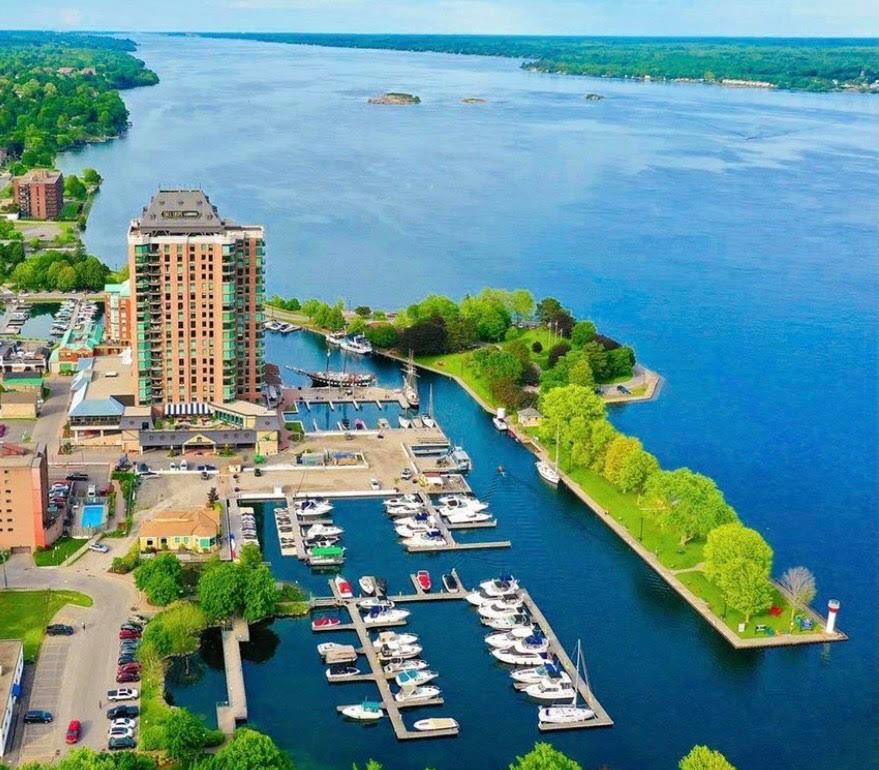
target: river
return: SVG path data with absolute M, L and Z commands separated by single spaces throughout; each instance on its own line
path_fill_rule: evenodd
M 803 563 L 817 574 L 819 610 L 830 597 L 841 599 L 840 625 L 852 639 L 826 648 L 734 652 L 583 507 L 537 484 L 530 454 L 495 433 L 482 413 L 452 382 L 431 376 L 440 423 L 475 456 L 475 491 L 491 499 L 512 551 L 425 559 L 404 557 L 374 503 L 344 503 L 352 574 L 370 568 L 398 582 L 425 560 L 434 573 L 454 562 L 469 583 L 508 567 L 519 573 L 564 641 L 582 638 L 594 689 L 617 723 L 612 729 L 555 735 L 550 740 L 590 768 L 670 768 L 695 742 L 716 746 L 742 768 L 809 766 L 858 770 L 876 766 L 876 295 L 877 100 L 857 94 L 818 95 L 590 80 L 523 72 L 510 60 L 398 52 L 364 51 L 143 35 L 139 54 L 163 79 L 158 86 L 124 93 L 134 125 L 123 139 L 62 156 L 64 172 L 95 165 L 106 179 L 85 233 L 89 249 L 114 265 L 125 260 L 125 228 L 159 185 L 202 185 L 226 217 L 267 225 L 268 292 L 397 307 L 431 291 L 457 296 L 487 285 L 530 288 L 537 296 L 552 294 L 607 333 L 634 345 L 640 359 L 666 377 L 660 400 L 613 411 L 614 423 L 642 439 L 667 468 L 685 464 L 715 477 L 746 523 L 760 529 L 775 548 L 776 571 Z M 461 607 L 418 608 L 411 626 L 425 639 L 425 655 L 440 672 L 449 714 L 462 721 L 458 740 L 397 745 L 387 724 L 364 730 L 337 720 L 333 705 L 361 697 L 357 686 L 327 687 L 305 623 L 279 620 L 260 637 L 246 671 L 252 717 L 306 767 L 344 768 L 373 756 L 391 770 L 501 768 L 538 739 L 533 712 L 487 661 L 475 622 Z M 322 360 L 318 342 L 297 336 L 270 339 L 268 355 L 279 364 Z M 174 695 L 209 712 L 223 693 L 214 672 Z M 367 105 L 367 97 L 392 89 L 419 94 L 423 104 L 409 109 Z M 278 575 L 310 581 L 305 571 L 281 558 L 269 527 L 266 547 Z M 582 98 L 592 90 L 608 97 L 596 103 Z M 486 97 L 487 104 L 461 104 L 472 95 Z M 499 462 L 510 470 L 503 480 L 493 472 Z

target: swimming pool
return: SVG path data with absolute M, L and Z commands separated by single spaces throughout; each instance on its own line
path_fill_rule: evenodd
M 103 504 L 96 504 L 87 504 L 83 506 L 81 527 L 86 528 L 97 527 L 102 525 L 106 518 L 107 505 Z

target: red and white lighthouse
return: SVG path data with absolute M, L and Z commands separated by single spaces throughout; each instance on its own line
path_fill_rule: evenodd
M 830 599 L 828 602 L 828 611 L 826 625 L 825 629 L 827 633 L 834 633 L 840 602 L 834 599 Z

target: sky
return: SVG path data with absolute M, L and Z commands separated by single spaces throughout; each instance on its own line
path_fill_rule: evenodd
M 0 0 L 0 28 L 171 31 L 386 32 L 609 35 L 673 35 L 871 37 L 879 36 L 879 3 L 875 0 L 25 0 Z

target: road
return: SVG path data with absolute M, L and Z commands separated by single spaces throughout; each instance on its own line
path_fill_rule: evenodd
M 36 665 L 26 667 L 24 703 L 19 712 L 13 748 L 7 762 L 48 761 L 69 749 L 63 740 L 69 720 L 78 719 L 82 724 L 81 744 L 97 749 L 106 748 L 106 690 L 115 687 L 115 671 L 118 654 L 118 627 L 134 611 L 139 611 L 138 595 L 130 576 L 116 576 L 106 572 L 114 554 L 121 555 L 129 546 L 129 539 L 105 540 L 112 550 L 107 554 L 89 552 L 68 568 L 36 568 L 28 554 L 14 554 L 6 566 L 10 588 L 67 589 L 79 591 L 93 597 L 93 606 L 89 608 L 67 605 L 59 611 L 53 621 L 73 625 L 77 631 L 70 637 L 45 637 Z M 54 716 L 54 722 L 48 725 L 24 725 L 22 719 L 24 711 L 32 708 L 49 710 Z

